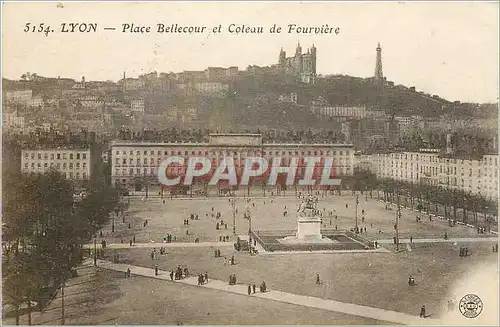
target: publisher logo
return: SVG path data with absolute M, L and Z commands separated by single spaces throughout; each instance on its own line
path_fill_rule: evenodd
M 473 294 L 466 294 L 460 301 L 459 305 L 459 309 L 463 316 L 467 317 L 468 318 L 475 318 L 480 315 L 483 309 L 483 303 L 482 301 L 477 295 Z

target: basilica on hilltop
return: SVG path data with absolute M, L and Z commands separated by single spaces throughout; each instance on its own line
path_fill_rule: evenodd
M 306 53 L 302 53 L 302 49 L 300 43 L 298 43 L 293 57 L 287 57 L 285 52 L 282 47 L 279 56 L 278 67 L 283 71 L 288 74 L 296 76 L 298 80 L 304 83 L 314 84 L 316 77 L 316 62 L 317 58 L 316 55 L 317 51 L 314 45 L 310 48 L 308 48 Z

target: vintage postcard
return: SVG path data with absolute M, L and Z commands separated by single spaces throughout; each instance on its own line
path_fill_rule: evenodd
M 498 191 L 498 63 L 499 33 L 498 2 L 97 2 L 2 2 L 2 325 L 499 325 Z

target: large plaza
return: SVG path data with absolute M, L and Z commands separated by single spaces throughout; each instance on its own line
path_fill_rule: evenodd
M 301 200 L 293 196 L 281 197 L 225 198 L 190 198 L 131 197 L 129 209 L 121 216 L 115 217 L 96 240 L 99 249 L 102 239 L 108 244 L 96 268 L 92 267 L 92 256 L 87 261 L 86 271 L 91 271 L 87 281 L 80 283 L 96 291 L 102 303 L 87 309 L 84 300 L 76 302 L 71 320 L 76 323 L 165 324 L 395 324 L 394 320 L 384 321 L 383 310 L 418 317 L 422 305 L 427 306 L 427 319 L 439 319 L 449 314 L 446 304 L 450 300 L 457 302 L 464 294 L 456 294 L 457 286 L 464 286 L 462 280 L 481 267 L 491 265 L 497 268 L 498 254 L 492 251 L 496 238 L 493 234 L 478 234 L 476 229 L 460 225 L 450 227 L 447 221 L 436 218 L 429 220 L 428 216 L 402 208 L 399 233 L 402 242 L 399 253 L 393 243 L 396 209 L 387 210 L 385 203 L 360 194 L 357 209 L 358 227 L 363 228 L 362 237 L 380 243 L 380 251 L 344 251 L 324 253 L 293 252 L 284 254 L 237 252 L 234 247 L 233 220 L 236 224 L 236 235 L 247 236 L 248 230 L 277 231 L 297 229 L 296 212 Z M 324 309 L 310 305 L 291 304 L 286 298 L 273 300 L 245 294 L 235 294 L 229 289 L 210 289 L 212 283 L 226 283 L 231 274 L 237 275 L 237 284 L 245 290 L 247 285 L 266 283 L 270 294 L 277 292 L 368 308 L 383 309 L 379 319 L 373 319 L 360 309 L 351 315 L 333 307 Z M 319 195 L 318 209 L 323 213 L 322 230 L 348 230 L 356 225 L 356 195 Z M 180 266 L 189 268 L 190 277 L 208 273 L 209 281 L 207 287 L 181 284 L 168 278 L 168 273 Z M 85 310 L 91 310 L 94 321 L 81 320 Z M 118 271 L 130 266 L 133 278 L 124 278 L 124 274 Z M 470 256 L 459 257 L 459 248 L 467 245 Z M 497 279 L 484 281 L 497 290 Z M 408 286 L 409 275 L 415 279 L 416 285 Z M 163 239 L 172 234 L 172 243 L 164 243 Z M 251 222 L 243 217 L 245 211 L 251 213 Z M 213 255 L 217 248 L 222 255 L 217 258 Z M 161 276 L 152 274 L 156 265 Z M 166 254 L 158 254 L 161 247 L 165 248 Z M 151 255 L 154 249 L 158 252 L 153 260 Z M 235 265 L 230 265 L 228 259 L 233 257 Z M 230 239 L 220 243 L 222 235 Z M 190 219 L 191 214 L 198 215 L 198 219 Z M 52 316 L 57 317 L 57 309 L 53 309 Z M 414 240 L 411 246 L 407 244 L 410 237 Z M 442 239 L 445 232 L 450 240 Z M 415 220 L 417 215 L 421 217 L 420 223 Z M 57 307 L 57 298 L 51 306 Z M 317 283 L 318 273 L 322 283 Z

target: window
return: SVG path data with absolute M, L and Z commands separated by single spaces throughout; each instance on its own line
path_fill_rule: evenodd
M 73 169 L 73 163 L 69 163 L 69 169 Z
M 129 164 L 132 165 L 133 164 L 133 160 L 131 157 L 129 160 Z
M 24 168 L 27 169 L 29 167 L 28 163 L 25 163 Z
M 44 155 L 44 160 L 47 160 L 48 159 L 48 155 L 46 152 Z
M 79 161 L 80 157 L 80 153 L 77 153 L 76 155 L 76 159 L 78 159 Z
M 72 159 L 73 159 L 73 153 L 70 153 L 69 158 Z
M 31 159 L 35 159 L 35 155 L 33 152 L 31 155 Z M 59 158 L 58 157 L 58 159 L 59 159 Z
M 37 154 L 38 160 L 40 160 L 42 159 L 41 153 L 39 153 Z
M 144 165 L 147 165 L 148 161 L 147 158 L 144 158 L 144 162 L 143 160 Z
M 67 163 L 63 163 L 63 168 L 64 170 L 67 169 Z M 58 163 L 58 169 L 60 167 L 60 163 Z
M 87 179 L 87 173 L 85 172 L 84 171 L 82 175 L 83 179 Z
M 154 151 L 150 151 L 150 155 L 154 155 Z
M 33 163 L 31 163 L 31 168 L 34 169 L 35 168 L 35 164 Z
M 133 150 L 130 150 L 129 153 L 129 155 L 133 155 Z
M 46 163 L 44 163 L 44 168 L 48 168 L 48 164 Z
M 69 172 L 69 177 L 72 178 L 73 178 L 73 172 Z
M 27 153 L 26 151 L 24 156 L 27 160 L 29 157 L 29 156 L 28 152 Z
M 144 155 L 147 155 L 147 151 L 144 151 Z
M 57 153 L 57 159 L 60 160 L 61 158 L 61 157 L 60 153 Z
M 125 165 L 126 165 L 126 160 L 124 157 L 122 160 L 122 164 Z
M 52 160 L 53 160 L 55 156 L 53 152 L 50 157 L 51 159 Z
M 63 153 L 63 157 L 62 155 L 63 160 L 66 160 L 67 158 L 66 153 Z
M 85 169 L 86 169 L 86 163 L 82 163 L 82 168 Z
M 116 155 L 119 155 L 120 153 L 120 151 L 116 151 Z
M 115 158 L 115 164 L 118 165 L 119 165 L 119 158 Z
M 164 151 L 164 155 L 168 155 L 168 151 Z
M 80 167 L 80 163 L 77 162 L 76 165 L 76 169 L 79 169 Z
M 41 169 L 41 163 L 38 163 L 37 165 L 38 169 Z

